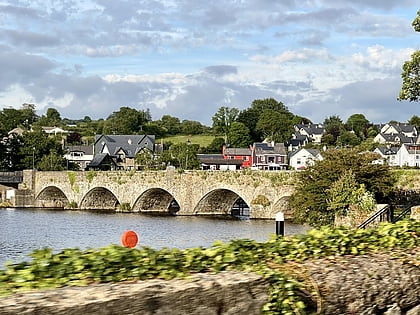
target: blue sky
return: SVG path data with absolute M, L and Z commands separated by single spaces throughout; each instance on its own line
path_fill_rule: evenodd
M 0 0 L 0 108 L 9 107 L 19 108 L 23 103 L 34 103 L 39 114 L 44 114 L 48 107 L 57 108 L 63 117 L 78 119 L 89 115 L 92 119 L 105 118 L 123 106 L 150 110 L 154 121 L 166 114 L 211 125 L 211 118 L 221 106 L 248 108 L 253 100 L 272 97 L 286 105 L 291 112 L 319 122 L 332 115 L 338 115 L 345 121 L 351 114 L 362 113 L 373 123 L 395 120 L 405 122 L 414 115 L 420 115 L 420 104 L 397 101 L 401 83 L 401 67 L 414 51 L 420 49 L 420 34 L 413 30 L 411 24 L 420 8 L 415 0 L 281 0 L 211 0 Z

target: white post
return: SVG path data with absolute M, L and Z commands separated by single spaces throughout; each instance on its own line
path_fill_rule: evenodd
M 276 225 L 276 235 L 279 235 L 284 236 L 284 214 L 281 212 L 277 212 L 275 217 Z

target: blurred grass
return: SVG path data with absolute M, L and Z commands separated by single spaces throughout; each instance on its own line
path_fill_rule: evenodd
M 214 135 L 176 135 L 174 136 L 167 137 L 160 139 L 159 139 L 155 142 L 159 143 L 163 140 L 163 143 L 172 142 L 173 144 L 182 143 L 186 143 L 189 138 L 191 144 L 199 144 L 201 148 L 202 147 L 206 147 L 212 142 L 215 137 Z

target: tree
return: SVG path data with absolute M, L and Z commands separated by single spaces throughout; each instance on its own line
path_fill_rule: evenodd
M 345 172 L 351 171 L 358 186 L 363 184 L 367 191 L 373 194 L 375 200 L 379 203 L 386 203 L 387 199 L 392 193 L 395 180 L 391 173 L 388 165 L 375 164 L 371 163 L 379 157 L 377 154 L 370 152 L 361 152 L 354 148 L 337 150 L 335 149 L 328 150 L 322 153 L 323 160 L 317 161 L 312 165 L 297 174 L 297 182 L 294 193 L 291 197 L 290 201 L 290 205 L 294 211 L 295 221 L 298 223 L 306 223 L 312 226 L 317 227 L 324 225 L 334 225 L 335 209 L 328 205 L 328 198 L 326 192 L 333 187 L 335 182 L 339 180 Z
M 165 128 L 167 133 L 171 135 L 174 135 L 180 133 L 181 129 L 181 123 L 179 119 L 180 118 L 169 116 L 171 115 L 163 115 L 161 119 L 157 123 L 163 128 Z
M 187 120 L 183 120 L 181 124 L 181 132 L 186 135 L 194 135 L 203 133 L 204 129 L 203 125 L 200 122 L 196 121 Z
M 249 129 L 243 123 L 239 122 L 233 122 L 228 133 L 229 145 L 232 147 L 247 148 L 251 143 L 252 145 L 252 140 L 249 134 Z
M 144 124 L 150 121 L 150 115 L 147 111 L 139 110 L 127 107 L 121 107 L 119 110 L 114 112 L 109 116 L 105 122 L 103 130 L 104 134 L 118 134 L 122 135 L 139 134 L 142 130 Z
M 325 119 L 323 124 L 325 128 L 325 133 L 322 138 L 322 143 L 324 143 L 330 145 L 336 145 L 338 137 L 339 137 L 344 130 L 345 130 L 344 125 L 340 117 L 336 115 L 334 115 Z
M 349 131 L 345 131 L 341 133 L 336 142 L 337 145 L 343 147 L 353 147 L 360 144 L 361 142 L 360 138 L 353 132 Z
M 290 139 L 290 137 L 293 132 L 294 119 L 294 115 L 289 112 L 279 112 L 272 109 L 266 109 L 260 116 L 256 126 L 256 130 L 260 131 L 263 135 L 265 140 L 266 138 L 268 141 L 281 142 L 285 142 Z
M 62 157 L 63 152 L 61 144 L 54 140 L 54 138 L 49 137 L 44 133 L 38 128 L 31 132 L 27 132 L 23 134 L 22 139 L 23 143 L 19 148 L 19 162 L 16 169 L 31 169 L 34 165 L 36 169 L 43 156 L 48 156 L 52 152 L 54 152 Z
M 225 140 L 226 143 L 230 143 L 231 141 L 228 136 L 229 136 L 230 129 L 233 122 L 235 122 L 238 116 L 239 112 L 240 111 L 236 108 L 223 107 L 225 106 L 219 108 L 212 118 L 213 123 L 212 127 L 215 132 L 224 136 Z
M 367 131 L 370 125 L 370 123 L 365 117 L 363 114 L 352 114 L 348 119 L 346 123 L 346 129 L 349 131 L 353 131 L 360 140 L 364 140 L 365 139 L 367 135 Z
M 200 163 L 197 157 L 197 153 L 200 146 L 196 144 L 178 143 L 172 145 L 169 150 L 173 161 L 173 165 L 185 169 L 194 169 L 199 167 Z
M 402 73 L 402 87 L 399 96 L 399 100 L 420 101 L 420 51 L 415 51 L 411 56 L 411 60 L 407 61 L 403 64 Z M 419 10 L 415 19 L 412 23 L 413 28 L 416 32 L 420 32 L 420 10 Z
M 222 152 L 222 148 L 225 143 L 224 138 L 220 137 L 217 137 L 212 140 L 212 142 L 203 150 L 207 153 L 216 153 L 220 154 Z
M 37 122 L 37 125 L 42 126 L 49 126 L 51 127 L 58 126 L 62 125 L 62 119 L 60 114 L 57 109 L 53 108 L 48 108 L 46 112 L 46 115 L 42 115 Z
M 420 117 L 416 115 L 413 115 L 408 121 L 409 124 L 415 126 L 419 132 L 420 130 Z
M 155 168 L 155 162 L 153 153 L 146 149 L 142 150 L 136 154 L 135 159 L 136 164 L 140 166 L 142 169 L 147 170 Z
M 67 135 L 66 140 L 68 144 L 81 144 L 82 140 L 82 135 L 77 132 L 72 132 Z
M 66 169 L 65 164 L 66 166 L 66 159 L 64 159 L 62 155 L 58 154 L 55 150 L 52 150 L 49 154 L 45 155 L 44 154 L 38 164 L 38 169 L 41 171 L 62 171 Z
M 272 98 L 268 98 L 266 99 L 258 99 L 253 101 L 250 108 L 244 110 L 239 113 L 236 121 L 244 123 L 248 128 L 253 142 L 259 142 L 263 140 L 265 136 L 263 130 L 267 128 L 267 125 L 263 127 L 262 126 L 265 122 L 260 123 L 260 128 L 257 127 L 257 125 L 263 112 L 267 110 L 271 110 L 275 112 L 284 113 L 290 113 L 287 108 L 283 103 L 279 102 Z M 287 136 L 290 137 L 290 134 Z M 266 118 L 263 119 L 266 120 Z

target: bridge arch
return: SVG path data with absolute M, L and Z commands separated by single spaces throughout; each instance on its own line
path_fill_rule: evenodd
M 137 199 L 133 205 L 132 210 L 144 213 L 166 214 L 175 215 L 180 209 L 179 204 L 173 196 L 173 195 L 166 190 L 161 188 L 151 188 L 142 193 Z
M 69 200 L 61 189 L 55 186 L 48 186 L 43 189 L 36 197 L 34 202 L 34 206 L 37 207 L 59 208 L 63 208 L 69 205 Z
M 108 189 L 104 187 L 95 187 L 86 193 L 82 199 L 80 205 L 79 209 L 111 209 L 115 210 L 120 204 L 118 199 L 113 192 Z
M 225 216 L 242 216 L 241 215 L 249 216 L 249 211 L 250 207 L 240 195 L 233 191 L 228 189 L 215 189 L 203 196 L 194 209 L 194 215 Z

